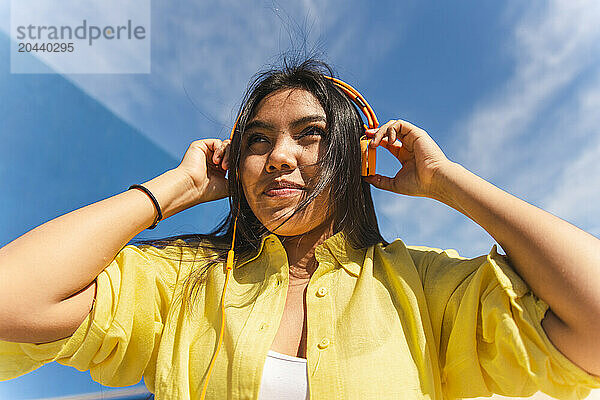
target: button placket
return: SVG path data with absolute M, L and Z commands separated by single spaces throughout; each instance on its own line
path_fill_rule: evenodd
M 326 349 L 330 344 L 330 340 L 328 338 L 324 338 L 318 343 L 317 347 L 320 349 Z
M 339 365 L 338 352 L 335 351 L 336 335 L 336 325 L 334 317 L 335 313 L 334 298 L 333 294 L 336 293 L 339 275 L 336 271 L 338 263 L 333 254 L 321 244 L 314 253 L 319 265 L 312 278 L 308 289 L 311 296 L 307 295 L 307 317 L 309 329 L 307 341 L 308 371 L 311 383 L 316 383 L 310 393 L 316 398 L 329 398 L 331 393 L 342 393 L 341 381 L 339 377 L 342 376 Z
M 315 355 L 319 360 L 322 352 L 330 348 L 333 335 L 332 329 L 333 325 L 332 316 L 333 306 L 331 298 L 327 295 L 331 292 L 327 284 L 331 278 L 331 273 L 333 266 L 330 259 L 320 251 L 316 258 L 319 262 L 319 266 L 313 277 L 308 289 L 311 294 L 312 299 L 307 301 L 308 324 L 314 328 L 309 334 L 309 344 L 313 351 L 319 353 Z
M 280 243 L 277 238 L 273 237 L 269 237 L 266 241 L 268 245 L 270 254 L 274 254 L 279 253 L 286 259 L 285 251 L 283 247 Z M 271 281 L 269 284 L 273 291 L 274 292 L 278 291 L 283 286 L 283 282 L 287 273 L 280 269 L 272 278 L 271 276 Z
M 239 395 L 233 397 L 250 398 L 240 393 L 247 393 L 249 388 L 255 387 L 260 377 L 258 372 L 264 363 L 264 357 L 267 353 L 276 333 L 275 328 L 275 317 L 282 314 L 285 304 L 285 297 L 280 289 L 284 286 L 288 274 L 284 250 L 278 243 L 277 239 L 270 238 L 265 241 L 265 248 L 267 259 L 263 261 L 266 265 L 263 280 L 254 284 L 262 286 L 269 278 L 269 283 L 260 289 L 258 296 L 251 307 L 246 323 L 242 325 L 240 330 L 236 335 L 238 339 L 232 361 L 235 370 L 232 375 L 232 387 Z

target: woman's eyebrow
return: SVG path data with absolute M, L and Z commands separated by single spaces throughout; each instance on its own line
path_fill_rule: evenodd
M 326 118 L 321 115 L 316 114 L 312 115 L 305 116 L 295 120 L 290 123 L 291 128 L 296 128 L 307 123 L 314 122 L 326 122 Z M 260 128 L 273 131 L 277 129 L 273 125 L 267 122 L 260 120 L 253 120 L 247 124 L 245 129 L 246 131 L 250 130 L 254 128 Z

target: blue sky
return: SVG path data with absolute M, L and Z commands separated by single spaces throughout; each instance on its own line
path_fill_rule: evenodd
M 129 184 L 145 181 L 177 165 L 190 143 L 197 138 L 227 137 L 244 90 L 252 75 L 276 60 L 290 46 L 290 34 L 297 39 L 299 28 L 343 79 L 361 91 L 373 107 L 380 121 L 403 118 L 427 130 L 449 157 L 490 182 L 600 237 L 600 63 L 600 3 L 595 1 L 461 2 L 381 1 L 374 3 L 341 0 L 184 2 L 152 1 L 151 74 L 124 74 L 22 75 L 9 73 L 10 2 L 0 2 L 0 138 L 0 203 L 5 211 L 0 216 L 0 246 L 49 219 L 123 191 Z M 376 207 L 383 234 L 389 240 L 399 237 L 409 244 L 455 249 L 469 257 L 487 253 L 495 242 L 487 233 L 461 214 L 433 200 L 401 196 L 374 190 Z M 29 399 L 99 391 L 88 375 L 53 363 L 21 378 L 0 384 L 0 399 Z M 159 224 L 158 230 L 142 232 L 144 238 L 209 230 L 226 211 L 225 201 L 189 209 Z M 394 174 L 398 165 L 383 151 L 379 151 L 379 173 Z

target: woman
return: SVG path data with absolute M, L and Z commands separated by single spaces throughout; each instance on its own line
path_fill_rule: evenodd
M 165 218 L 194 205 L 230 196 L 231 213 L 216 231 L 207 235 L 187 235 L 123 247 L 131 238 L 157 220 L 158 210 L 144 190 L 130 190 L 57 218 L 29 232 L 0 249 L 0 379 L 11 379 L 53 360 L 90 372 L 95 380 L 109 386 L 135 385 L 143 375 L 147 387 L 160 399 L 199 398 L 207 382 L 206 398 L 357 398 L 457 398 L 499 394 L 527 396 L 540 389 L 559 398 L 583 397 L 600 382 L 600 346 L 595 336 L 600 314 L 600 241 L 562 220 L 498 189 L 447 158 L 426 132 L 406 121 L 393 120 L 374 130 L 371 146 L 387 148 L 403 165 L 394 178 L 377 175 L 361 179 L 359 138 L 364 132 L 360 116 L 348 97 L 323 76 L 332 74 L 325 64 L 310 60 L 260 75 L 249 89 L 232 140 L 205 139 L 192 143 L 179 166 L 145 183 Z M 498 255 L 495 246 L 487 256 L 463 259 L 454 252 L 384 241 L 379 232 L 368 185 L 401 194 L 434 198 L 460 211 L 487 230 L 508 254 Z M 219 304 L 225 282 L 223 265 L 235 230 L 237 259 L 225 296 L 224 338 L 209 380 L 207 368 L 217 351 L 221 322 Z

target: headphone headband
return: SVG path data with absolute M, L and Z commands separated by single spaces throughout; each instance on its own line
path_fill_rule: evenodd
M 354 88 L 350 85 L 336 78 L 324 75 L 324 77 L 330 80 L 344 92 L 354 102 L 367 118 L 368 126 L 365 126 L 365 129 L 370 129 L 377 128 L 379 124 L 375 113 L 364 97 Z

